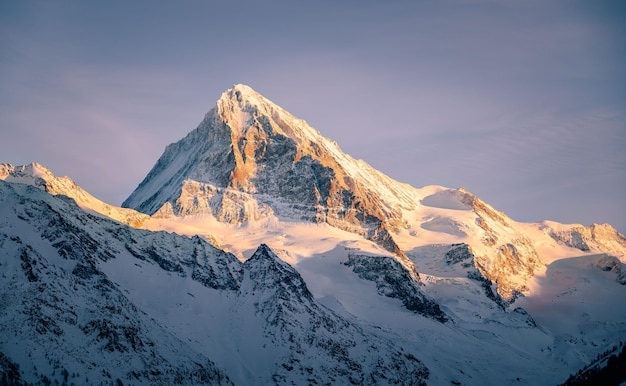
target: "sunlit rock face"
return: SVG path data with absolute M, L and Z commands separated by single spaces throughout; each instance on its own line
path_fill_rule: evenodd
M 497 284 L 497 293 L 504 299 L 510 302 L 527 290 L 526 281 L 544 266 L 535 246 L 541 241 L 532 239 L 515 225 L 513 221 L 505 214 L 495 209 L 467 191 L 459 189 L 460 201 L 469 207 L 476 215 L 476 224 L 481 230 L 479 239 L 468 239 L 467 243 L 471 246 L 471 250 L 474 255 L 474 264 L 481 274 L 486 278 Z M 554 227 L 546 223 L 542 227 L 543 232 L 558 243 L 585 252 L 605 253 L 625 259 L 626 253 L 626 238 L 608 224 L 594 224 L 588 227 L 577 225 L 567 225 L 552 223 Z M 615 269 L 619 277 L 623 277 L 620 264 L 616 264 L 609 269 Z M 613 257 L 618 263 L 620 258 Z
M 585 252 L 589 251 L 609 253 L 621 256 L 626 256 L 626 238 L 616 230 L 610 224 L 593 224 L 588 227 L 577 225 L 570 226 L 565 229 L 559 230 L 548 228 L 548 233 L 553 239 L 562 244 Z
M 411 207 L 411 187 L 392 180 L 363 162 L 356 160 L 342 152 L 337 144 L 324 137 L 304 121 L 294 117 L 247 86 L 237 85 L 224 93 L 196 130 L 177 142 L 170 145 L 144 180 L 122 205 L 149 214 L 157 213 L 161 216 L 184 216 L 202 213 L 210 213 L 222 222 L 239 223 L 272 215 L 302 221 L 323 222 L 365 236 L 397 254 L 403 254 L 388 232 L 402 225 L 402 209 Z
M 476 224 L 482 231 L 482 240 L 473 240 L 469 241 L 472 246 L 471 250 L 474 256 L 474 264 L 481 274 L 486 278 L 497 284 L 497 292 L 504 300 L 513 301 L 516 295 L 527 290 L 526 283 L 527 279 L 533 276 L 535 272 L 543 266 L 531 240 L 511 226 L 511 219 L 503 213 L 495 209 L 467 191 L 460 189 L 462 195 L 461 202 L 471 207 L 476 215 Z

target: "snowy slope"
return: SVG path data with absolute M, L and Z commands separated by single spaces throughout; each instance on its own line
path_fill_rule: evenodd
M 27 382 L 43 382 L 47 379 L 62 381 L 68 373 L 79 383 L 91 382 L 146 384 L 215 384 L 219 383 L 256 384 L 322 381 L 326 383 L 377 383 L 377 378 L 421 384 L 428 376 L 428 370 L 417 357 L 388 339 L 364 332 L 360 327 L 318 303 L 313 297 L 298 272 L 277 258 L 269 248 L 263 245 L 244 265 L 232 255 L 215 248 L 201 239 L 135 229 L 86 213 L 64 196 L 52 196 L 28 185 L 0 181 L 0 236 L 2 272 L 2 301 L 0 351 L 10 364 L 19 365 L 21 379 Z
M 65 272 L 76 270 L 72 259 L 94 256 L 97 268 L 138 311 L 146 314 L 166 332 L 186 345 L 185 351 L 201 355 L 236 384 L 252 384 L 274 380 L 306 380 L 309 369 L 325 374 L 319 378 L 347 384 L 341 369 L 333 366 L 333 351 L 326 351 L 314 341 L 303 350 L 290 344 L 289 333 L 295 336 L 327 337 L 327 343 L 351 344 L 350 358 L 361 365 L 358 378 L 371 369 L 369 356 L 386 346 L 385 357 L 404 361 L 399 373 L 410 371 L 432 384 L 459 382 L 466 384 L 556 384 L 604 350 L 605 345 L 626 334 L 624 309 L 615 299 L 625 295 L 624 286 L 619 284 L 616 260 L 606 259 L 559 244 L 535 224 L 515 224 L 525 235 L 542 240 L 540 255 L 551 249 L 554 263 L 576 261 L 566 256 L 580 256 L 578 260 L 595 262 L 576 268 L 576 281 L 562 275 L 542 282 L 540 271 L 529 283 L 529 293 L 510 306 L 494 295 L 495 289 L 476 270 L 469 245 L 433 242 L 456 235 L 425 230 L 420 245 L 409 252 L 410 260 L 396 267 L 417 267 L 420 273 L 412 277 L 410 269 L 391 275 L 393 263 L 376 270 L 382 257 L 394 262 L 398 257 L 361 236 L 323 224 L 280 221 L 274 218 L 238 225 L 218 221 L 210 215 L 149 219 L 143 226 L 190 234 L 191 239 L 166 233 L 137 230 L 84 213 L 62 196 L 55 198 L 21 184 L 4 184 L 18 193 L 3 190 L 3 235 L 27 241 L 42 256 L 66 264 Z M 438 304 L 448 321 L 442 322 L 412 312 L 403 298 L 394 295 L 407 285 L 415 285 Z M 259 286 L 245 268 L 260 264 L 250 257 L 256 254 L 281 274 L 275 277 L 277 285 Z M 312 309 L 313 313 L 292 312 L 288 324 L 272 323 L 277 303 L 295 297 L 293 310 Z M 350 258 L 370 255 L 377 264 L 362 272 L 356 272 Z M 64 235 L 63 240 L 49 240 L 39 234 L 45 229 L 54 229 L 53 224 L 72 223 L 51 234 Z M 15 363 L 24 366 L 20 356 L 6 350 L 11 340 L 4 336 L 1 351 Z M 22 284 L 28 280 L 28 264 L 13 263 Z M 229 256 L 194 236 L 198 234 L 236 254 Z M 306 283 L 307 290 L 270 291 L 292 281 L 297 288 Z M 337 335 L 332 323 L 349 324 L 350 335 Z M 49 345 L 47 338 L 25 346 L 36 352 Z M 269 250 L 257 247 L 264 242 L 297 271 L 277 260 Z M 81 304 L 83 296 L 97 303 L 97 295 L 78 293 L 74 303 Z M 589 300 L 597 293 L 609 295 L 595 306 Z M 96 369 L 108 368 L 109 360 L 92 360 Z M 467 206 L 452 202 L 451 206 L 473 216 Z M 544 306 L 549 303 L 562 305 L 567 314 L 552 311 L 558 308 Z M 7 259 L 18 259 L 18 255 L 2 253 L 3 268 Z M 373 352 L 365 342 L 380 341 Z M 309 361 L 326 352 L 328 360 Z M 7 315 L 21 314 L 19 310 L 8 309 Z M 68 354 L 65 364 L 68 369 L 73 357 Z M 315 320 L 325 320 L 320 331 Z M 552 288 L 548 298 L 541 289 Z M 15 318 L 4 322 L 14 328 Z M 85 339 L 84 332 L 76 333 L 77 339 Z M 14 283 L 8 293 L 23 285 Z M 414 238 L 409 229 L 403 237 Z M 45 220 L 53 212 L 55 221 Z M 383 361 L 383 367 L 397 365 Z M 55 345 L 65 345 L 60 338 Z M 242 265 L 239 260 L 251 261 Z
M 55 175 L 48 169 L 44 166 L 37 163 L 32 163 L 28 165 L 16 166 L 8 164 L 0 164 L 0 179 L 10 182 L 16 182 L 31 185 L 37 187 L 46 192 L 56 195 L 60 194 L 73 198 L 81 208 L 90 212 L 101 214 L 107 217 L 135 227 L 141 226 L 149 217 L 141 213 L 129 209 L 116 207 L 103 202 L 94 197 L 79 186 L 72 180 L 68 177 L 59 177 Z
M 533 225 L 526 224 L 544 237 L 555 259 L 551 264 L 578 260 L 590 262 L 577 271 L 576 280 L 542 280 L 546 268 L 539 269 L 526 283 L 527 293 L 510 304 L 497 295 L 497 286 L 480 274 L 472 261 L 475 257 L 467 244 L 434 243 L 437 235 L 430 235 L 424 244 L 409 251 L 408 256 L 419 271 L 419 282 L 415 281 L 421 291 L 436 302 L 450 321 L 444 324 L 414 316 L 400 297 L 394 296 L 394 289 L 379 285 L 381 278 L 384 285 L 392 264 L 387 265 L 384 270 L 373 269 L 360 276 L 349 263 L 352 256 L 371 255 L 373 263 L 384 257 L 395 261 L 397 257 L 363 237 L 322 224 L 292 223 L 272 221 L 263 221 L 236 226 L 215 221 L 205 228 L 206 218 L 199 216 L 194 218 L 162 219 L 152 219 L 154 228 L 167 227 L 192 234 L 204 231 L 216 236 L 218 243 L 244 260 L 250 258 L 259 242 L 266 243 L 300 273 L 316 299 L 339 314 L 372 331 L 383 331 L 402 345 L 421 348 L 417 357 L 428 367 L 432 384 L 448 383 L 455 380 L 466 384 L 557 384 L 605 349 L 609 345 L 626 337 L 626 308 L 617 300 L 626 295 L 626 287 L 618 282 L 618 272 L 609 264 L 597 265 L 597 256 L 561 246 Z M 542 289 L 556 286 L 547 298 Z M 568 299 L 562 292 L 580 294 Z M 407 284 L 390 278 L 389 283 Z M 546 252 L 539 247 L 540 257 Z M 600 299 L 590 300 L 600 294 Z M 558 313 L 560 303 L 564 308 Z
M 21 381 L 30 383 L 67 382 L 69 377 L 76 384 L 116 384 L 118 379 L 124 383 L 170 385 L 182 378 L 193 384 L 230 384 L 228 377 L 208 358 L 193 349 L 132 303 L 122 289 L 99 270 L 99 265 L 110 259 L 123 258 L 121 240 L 133 241 L 124 228 L 116 223 L 86 214 L 70 202 L 49 195 L 29 186 L 0 181 L 0 242 L 2 279 L 0 283 L 2 296 L 0 304 L 0 350 L 10 363 L 19 366 Z

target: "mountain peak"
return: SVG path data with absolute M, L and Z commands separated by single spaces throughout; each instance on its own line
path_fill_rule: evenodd
M 408 208 L 414 204 L 414 188 L 391 179 L 362 161 L 358 161 L 343 152 L 336 143 L 325 137 L 303 120 L 295 117 L 248 86 L 238 83 L 224 92 L 199 126 L 178 142 L 170 145 L 141 184 L 122 205 L 150 214 L 158 212 L 164 216 L 182 216 L 211 212 L 220 221 L 239 223 L 274 215 L 299 221 L 324 222 L 336 227 L 363 235 L 395 253 L 400 252 L 387 229 L 402 224 L 401 207 Z
M 270 247 L 264 243 L 261 243 L 257 248 L 251 257 L 246 261 L 245 266 L 249 267 L 252 266 L 260 267 L 261 266 L 267 267 L 272 266 L 284 273 L 288 273 L 290 275 L 296 272 L 294 268 L 289 265 L 288 263 L 280 259 Z
M 69 177 L 58 177 L 48 168 L 36 162 L 23 165 L 0 164 L 0 179 L 10 182 L 16 182 L 34 186 L 42 190 L 52 194 L 64 194 L 72 197 L 71 192 L 79 188 Z
M 250 259 L 266 259 L 279 260 L 278 258 L 273 252 L 266 244 L 263 243 L 259 245 L 259 246 L 253 255 Z
M 22 176 L 20 177 L 29 176 L 33 178 L 39 177 L 51 176 L 52 172 L 44 166 L 36 162 L 32 162 L 32 163 L 24 165 L 0 164 L 0 178 L 4 179 L 5 178 L 10 175 L 15 176 Z
M 263 97 L 259 93 L 249 86 L 244 84 L 234 84 L 232 88 L 225 90 L 223 94 L 222 93 L 222 98 L 226 97 L 231 98 L 235 96 L 241 99 L 245 99 L 247 97 Z
M 233 87 L 223 92 L 217 103 L 218 107 L 221 105 L 225 105 L 229 106 L 238 105 L 241 107 L 248 105 L 257 105 L 272 103 L 249 86 L 242 84 L 235 84 Z
M 208 115 L 209 119 L 217 119 L 223 122 L 231 130 L 231 134 L 234 141 L 240 141 L 239 146 L 256 143 L 265 143 L 275 136 L 286 137 L 305 147 L 311 142 L 317 142 L 330 141 L 325 138 L 316 130 L 311 127 L 304 121 L 297 118 L 247 85 L 237 84 L 223 92 L 216 104 L 216 108 L 210 111 Z

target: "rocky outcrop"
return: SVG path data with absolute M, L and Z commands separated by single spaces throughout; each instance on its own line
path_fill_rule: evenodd
M 591 251 L 596 252 L 602 252 L 617 256 L 626 256 L 626 237 L 620 233 L 608 224 L 593 224 L 588 227 L 577 225 L 570 226 L 566 229 L 555 230 L 547 226 L 545 230 L 549 236 L 561 244 L 587 252 Z
M 525 238 L 521 238 L 499 246 L 495 255 L 480 255 L 475 257 L 475 264 L 481 274 L 497 284 L 497 288 L 498 294 L 508 301 L 513 300 L 516 293 L 522 293 L 527 290 L 525 283 L 527 279 L 533 276 L 536 269 L 543 266 L 531 242 Z
M 459 263 L 464 262 L 464 265 L 473 263 L 474 256 L 469 245 L 464 243 L 452 245 L 451 249 L 445 253 L 445 262 L 448 264 L 455 264 Z
M 362 279 L 375 282 L 380 295 L 389 297 L 399 299 L 406 308 L 414 312 L 433 319 L 443 323 L 448 320 L 436 302 L 429 298 L 420 290 L 419 285 L 421 284 L 416 267 L 411 262 L 407 269 L 395 259 L 385 256 L 371 256 L 354 254 L 350 254 L 344 265 L 351 267 L 356 274 Z
M 503 213 L 495 209 L 464 189 L 459 189 L 460 201 L 471 209 L 476 215 L 476 224 L 482 233 L 482 240 L 468 240 L 473 258 L 474 264 L 481 276 L 496 284 L 498 296 L 511 303 L 516 297 L 527 290 L 526 281 L 533 276 L 535 272 L 544 265 L 541 261 L 532 241 L 525 236 L 514 227 L 511 220 Z
M 595 266 L 600 269 L 604 271 L 608 271 L 616 273 L 616 281 L 622 285 L 626 285 L 626 264 L 622 263 L 620 260 L 613 256 L 608 255 L 604 255 L 595 262 Z

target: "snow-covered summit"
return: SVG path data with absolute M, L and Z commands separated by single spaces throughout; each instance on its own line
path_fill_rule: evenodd
M 415 189 L 391 179 L 360 160 L 356 160 L 343 152 L 336 143 L 326 138 L 304 121 L 295 117 L 247 86 L 237 85 L 222 94 L 215 108 L 209 112 L 199 126 L 184 138 L 168 147 L 144 180 L 122 205 L 142 212 L 162 216 L 180 216 L 210 213 L 218 220 L 233 223 L 239 223 L 270 216 L 300 221 L 325 222 L 337 227 L 361 234 L 397 253 L 401 253 L 389 235 L 389 229 L 402 225 L 402 209 L 411 207 L 417 198 Z
M 266 136 L 282 135 L 296 141 L 300 145 L 306 149 L 312 147 L 314 143 L 336 156 L 345 156 L 336 143 L 326 138 L 318 131 L 307 124 L 307 122 L 294 116 L 270 100 L 266 98 L 248 86 L 241 84 L 237 84 L 223 93 L 216 103 L 216 113 L 232 130 L 239 139 L 254 140 L 262 140 Z M 260 118 L 261 122 L 255 123 Z

